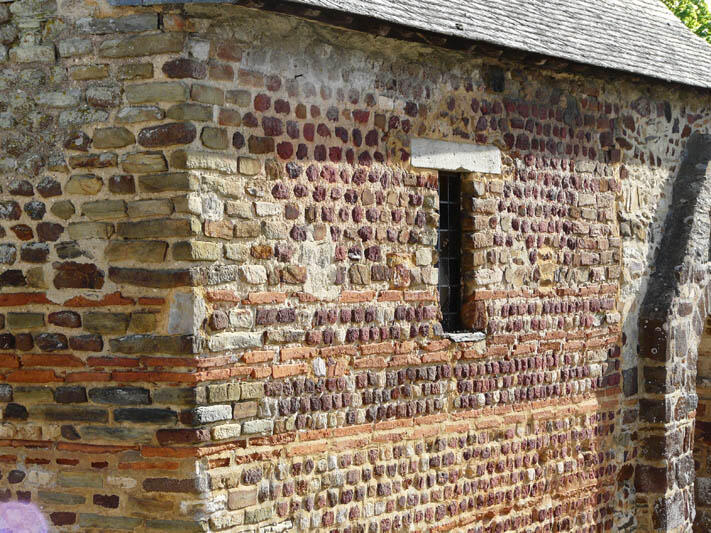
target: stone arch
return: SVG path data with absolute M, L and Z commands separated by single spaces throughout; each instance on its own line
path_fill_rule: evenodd
M 639 456 L 635 474 L 639 529 L 646 531 L 690 531 L 695 513 L 693 444 L 695 411 L 698 401 L 696 390 L 696 369 L 699 345 L 706 317 L 711 313 L 711 292 L 709 260 L 711 232 L 711 136 L 696 133 L 689 138 L 678 174 L 673 184 L 671 205 L 665 221 L 663 234 L 654 260 L 654 271 L 650 278 L 640 311 L 639 320 Z

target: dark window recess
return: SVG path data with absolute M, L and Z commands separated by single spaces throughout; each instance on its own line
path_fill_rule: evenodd
M 454 332 L 463 330 L 460 317 L 461 301 L 461 226 L 460 217 L 461 201 L 460 178 L 457 174 L 439 173 L 439 210 L 440 218 L 439 222 L 437 247 L 439 258 L 438 266 L 439 270 L 438 286 L 441 310 L 443 315 L 442 326 L 445 332 Z

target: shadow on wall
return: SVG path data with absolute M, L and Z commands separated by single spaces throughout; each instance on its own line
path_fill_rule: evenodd
M 620 298 L 617 309 L 625 315 L 622 325 L 622 341 L 621 374 L 623 394 L 619 442 L 622 450 L 634 450 L 638 444 L 638 425 L 639 413 L 638 396 L 640 388 L 640 364 L 638 344 L 639 317 L 651 277 L 655 258 L 659 253 L 661 240 L 666 226 L 674 184 L 681 171 L 673 166 L 664 177 L 664 182 L 657 192 L 652 215 L 647 221 L 638 219 L 642 201 L 633 202 L 624 210 L 618 206 L 618 222 L 621 228 L 624 223 L 629 223 L 629 233 L 623 236 L 622 249 L 623 277 L 620 281 Z M 636 499 L 634 468 L 635 457 L 624 457 L 625 466 L 618 477 L 616 515 L 616 524 L 619 531 L 642 531 L 635 511 Z M 625 243 L 631 241 L 643 244 L 638 254 L 630 253 Z M 642 172 L 644 167 L 636 166 L 625 169 L 631 174 Z M 630 197 L 638 193 L 633 187 L 626 190 Z M 638 272 L 639 276 L 627 278 L 625 272 Z M 634 181 L 638 176 L 628 176 Z M 623 211 L 627 211 L 627 216 L 623 216 Z M 682 153 L 680 159 L 686 156 Z
M 638 421 L 637 428 L 639 456 L 634 475 L 634 484 L 628 486 L 636 492 L 638 527 L 644 530 L 669 530 L 691 522 L 694 514 L 693 420 L 690 416 L 696 408 L 696 348 L 706 312 L 705 292 L 709 257 L 711 182 L 708 178 L 711 158 L 711 136 L 695 133 L 687 142 L 679 170 L 671 185 L 671 200 L 658 246 L 650 245 L 648 259 L 653 257 L 651 274 L 637 295 L 635 305 L 640 302 L 638 318 L 631 312 L 626 318 L 625 329 L 638 327 L 637 366 L 624 371 L 624 394 L 628 399 L 638 396 Z M 626 419 L 631 435 L 635 425 L 633 415 Z

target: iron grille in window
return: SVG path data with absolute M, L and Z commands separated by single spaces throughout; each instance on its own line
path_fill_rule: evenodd
M 442 317 L 442 326 L 445 332 L 453 332 L 462 330 L 460 318 L 461 296 L 461 278 L 460 274 L 461 256 L 461 235 L 460 212 L 461 203 L 460 178 L 455 174 L 439 173 L 439 212 L 440 216 L 438 232 L 438 240 L 439 270 L 438 287 Z

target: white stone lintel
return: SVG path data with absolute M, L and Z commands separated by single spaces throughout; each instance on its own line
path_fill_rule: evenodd
M 485 340 L 486 336 L 484 332 L 476 331 L 465 331 L 461 332 L 445 332 L 442 336 L 456 343 L 461 342 L 476 342 L 480 341 Z
M 501 174 L 501 153 L 497 147 L 429 139 L 421 138 L 411 138 L 411 163 L 413 167 L 461 172 L 477 172 L 495 174 Z

